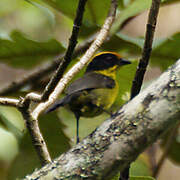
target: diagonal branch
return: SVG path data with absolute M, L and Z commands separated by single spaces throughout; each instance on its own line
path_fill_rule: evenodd
M 26 177 L 25 180 L 46 179 L 109 179 L 120 170 L 122 171 L 128 164 L 136 159 L 138 155 L 154 142 L 167 130 L 179 121 L 180 113 L 180 59 L 176 64 L 171 67 L 165 72 L 153 83 L 146 89 L 121 108 L 117 116 L 107 120 L 98 128 L 81 142 L 74 147 L 74 148 L 63 154 L 52 162 L 39 170 L 35 171 L 32 175 Z
M 81 24 L 82 24 L 83 15 L 84 13 L 85 7 L 87 0 L 79 0 L 78 8 L 77 9 L 76 16 L 74 22 L 73 28 L 71 36 L 69 40 L 69 44 L 65 55 L 64 58 L 59 65 L 59 66 L 54 75 L 51 79 L 49 83 L 46 87 L 41 98 L 44 101 L 48 99 L 50 94 L 51 94 L 54 89 L 58 83 L 59 81 L 62 77 L 67 67 L 71 61 L 73 53 L 74 50 L 77 43 L 77 40 Z
M 54 90 L 49 97 L 48 101 L 43 103 L 40 103 L 35 109 L 32 113 L 32 116 L 36 119 L 38 118 L 39 114 L 43 111 L 49 106 L 54 103 L 54 102 L 58 97 L 68 83 L 76 73 L 77 73 L 88 63 L 95 52 L 101 45 L 107 37 L 108 34 L 114 20 L 116 12 L 117 5 L 117 1 L 115 0 L 111 0 L 111 6 L 108 15 L 102 28 L 97 36 L 95 40 L 92 44 L 88 50 L 78 63 L 69 70 L 59 82 Z

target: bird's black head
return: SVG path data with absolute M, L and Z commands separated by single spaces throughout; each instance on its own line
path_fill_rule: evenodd
M 128 64 L 130 64 L 130 62 L 122 59 L 119 54 L 112 52 L 101 52 L 103 53 L 99 53 L 93 57 L 92 61 L 88 64 L 86 71 L 87 72 L 94 71 L 98 71 L 105 70 L 111 68 L 115 66 L 120 66 Z

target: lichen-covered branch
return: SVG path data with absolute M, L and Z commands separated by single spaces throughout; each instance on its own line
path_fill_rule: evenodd
M 46 179 L 50 180 L 55 179 L 109 179 L 120 170 L 122 170 L 150 145 L 154 142 L 169 128 L 179 121 L 180 113 L 180 59 L 176 64 L 171 67 L 165 72 L 153 83 L 147 88 L 119 110 L 119 115 L 113 118 L 107 120 L 98 128 L 81 142 L 72 149 L 41 169 L 36 171 L 31 175 L 26 177 L 25 180 Z

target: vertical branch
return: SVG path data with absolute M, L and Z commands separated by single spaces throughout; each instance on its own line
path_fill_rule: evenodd
M 156 25 L 157 17 L 159 11 L 160 3 L 162 1 L 158 0 L 152 0 L 152 3 L 149 14 L 148 21 L 146 28 L 146 32 L 144 45 L 142 54 L 142 58 L 140 60 L 135 76 L 131 90 L 131 99 L 137 95 L 140 92 L 144 76 L 145 73 L 148 65 L 152 49 L 152 44 L 154 36 L 155 29 Z
M 132 86 L 131 91 L 131 98 L 129 99 L 132 99 L 140 92 L 142 84 L 144 77 L 149 61 L 152 49 L 152 46 L 154 35 L 157 19 L 158 14 L 161 0 L 152 0 L 152 4 L 149 13 L 148 20 L 146 28 L 146 32 L 144 45 L 142 53 L 142 56 L 139 62 L 138 66 Z M 129 178 L 129 172 L 130 166 L 129 166 L 123 170 L 120 174 L 120 176 L 119 180 L 128 180 Z
M 44 91 L 41 99 L 44 101 L 48 99 L 49 96 L 56 86 L 58 82 L 62 77 L 64 72 L 71 61 L 73 53 L 74 50 L 77 43 L 78 34 L 79 34 L 80 27 L 82 23 L 83 16 L 85 8 L 85 3 L 86 5 L 87 0 L 79 0 L 78 8 L 77 9 L 76 16 L 74 22 L 73 28 L 71 36 L 69 40 L 69 44 L 65 55 L 64 58 L 59 65 L 58 70 L 57 68 L 56 72 L 53 77 L 48 84 Z
M 26 123 L 26 126 L 28 130 L 32 140 L 32 143 L 36 151 L 42 165 L 44 165 L 50 162 L 51 162 L 51 158 L 47 147 L 43 137 L 40 131 L 37 119 L 32 119 L 29 112 L 29 107 L 30 101 L 21 101 L 18 108 L 21 112 Z

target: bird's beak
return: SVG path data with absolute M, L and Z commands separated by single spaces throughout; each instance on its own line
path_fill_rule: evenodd
M 123 66 L 121 65 L 126 65 L 131 64 L 131 62 L 127 60 L 120 58 L 120 60 L 118 64 L 118 65 Z

